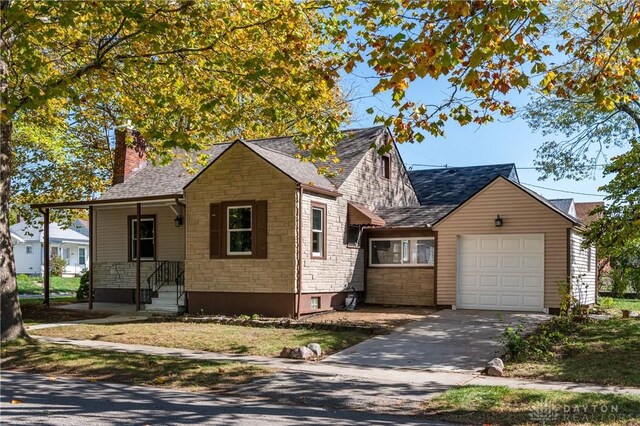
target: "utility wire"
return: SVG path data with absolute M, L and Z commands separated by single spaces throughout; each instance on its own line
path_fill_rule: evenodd
M 450 166 L 446 164 L 442 165 L 424 164 L 406 163 L 407 166 L 411 167 L 419 167 L 442 168 L 451 168 L 470 167 L 474 166 Z M 536 170 L 539 168 L 534 166 L 521 167 L 516 165 L 517 170 Z M 588 167 L 596 167 L 601 168 L 606 166 L 606 164 L 597 164 Z
M 524 182 L 520 182 L 520 184 L 533 187 L 552 191 L 571 194 L 584 195 L 591 196 L 604 197 L 608 194 L 601 194 L 587 193 L 571 191 L 563 190 L 556 189 L 537 185 L 532 184 Z

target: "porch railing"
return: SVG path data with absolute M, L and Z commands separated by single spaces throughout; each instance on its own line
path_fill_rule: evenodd
M 185 292 L 184 275 L 184 270 L 182 270 L 178 275 L 175 280 L 176 286 L 176 300 L 178 305 L 180 305 L 180 299 L 184 296 Z
M 170 284 L 178 284 L 177 279 L 179 275 L 183 275 L 183 263 L 178 261 L 162 261 L 157 264 L 158 266 L 154 271 L 147 279 L 147 288 L 142 297 L 144 303 L 151 303 L 152 298 L 157 296 L 159 290 L 164 286 Z M 184 290 L 184 283 L 182 283 L 183 292 Z M 178 301 L 176 298 L 176 304 Z

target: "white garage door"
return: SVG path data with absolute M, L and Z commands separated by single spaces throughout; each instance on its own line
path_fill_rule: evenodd
M 511 310 L 520 311 L 543 311 L 544 279 L 544 234 L 515 234 L 513 235 L 483 235 L 458 237 L 458 260 L 457 307 L 464 309 Z

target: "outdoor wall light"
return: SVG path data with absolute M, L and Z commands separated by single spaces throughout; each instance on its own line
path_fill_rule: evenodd
M 501 215 L 497 215 L 496 219 L 495 220 L 495 226 L 498 227 L 502 227 L 503 225 L 503 219 L 499 216 Z
M 174 220 L 176 228 L 182 226 L 183 222 L 183 218 L 180 216 L 176 216 L 175 220 Z

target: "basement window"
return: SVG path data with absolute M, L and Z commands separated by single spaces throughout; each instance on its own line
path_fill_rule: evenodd
M 316 310 L 320 309 L 320 297 L 311 297 L 310 302 L 310 307 L 312 310 Z

